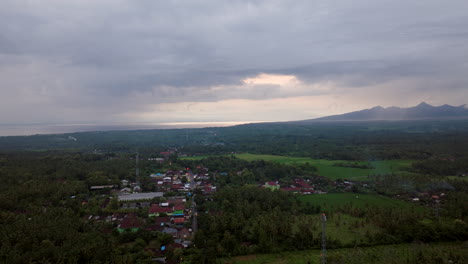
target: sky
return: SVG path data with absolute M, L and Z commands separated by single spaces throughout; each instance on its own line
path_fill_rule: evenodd
M 221 0 L 160 1 L 148 0 L 0 0 L 0 124 L 68 124 L 242 122 L 302 120 L 380 106 L 413 106 L 423 101 L 435 105 L 461 105 L 468 102 L 468 0 L 439 1 L 363 0 L 344 1 L 332 0 L 267 0 L 263 1 Z

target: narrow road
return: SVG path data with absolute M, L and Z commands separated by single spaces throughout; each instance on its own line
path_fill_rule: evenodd
M 190 190 L 192 194 L 192 203 L 191 207 L 192 215 L 192 231 L 193 235 L 198 229 L 197 215 L 199 214 L 197 212 L 195 198 L 196 194 L 194 194 L 195 187 L 195 183 L 194 176 L 191 170 L 189 168 L 188 172 L 189 174 L 190 186 Z
M 192 232 L 195 233 L 198 229 L 197 217 L 198 213 L 197 212 L 195 200 L 194 200 L 196 195 L 194 194 L 193 193 L 192 200 L 192 213 L 193 217 L 192 222 Z

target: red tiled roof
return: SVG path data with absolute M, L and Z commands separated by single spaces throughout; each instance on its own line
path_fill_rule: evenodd
M 180 218 L 174 218 L 174 223 L 184 223 L 185 221 L 186 220 L 182 217 Z
M 184 185 L 180 184 L 172 184 L 171 188 L 174 189 L 183 189 L 184 187 Z
M 186 228 L 182 228 L 182 229 L 178 231 L 178 233 L 179 237 L 190 236 L 190 231 Z
M 182 200 L 184 199 L 177 199 L 169 201 L 170 204 L 175 204 L 173 205 L 182 204 L 186 203 Z
M 295 188 L 291 187 L 287 187 L 285 188 L 281 188 L 281 190 L 286 191 L 293 191 L 291 192 L 297 191 L 295 192 L 301 191 L 301 188 L 293 187 Z
M 303 181 L 296 181 L 295 183 L 303 188 L 307 188 L 312 189 L 313 187 L 305 182 Z
M 161 207 L 158 205 L 152 205 L 149 210 L 150 215 L 151 214 L 155 213 L 153 214 L 164 213 L 168 213 L 172 212 L 172 209 L 167 207 Z
M 181 211 L 185 210 L 185 205 L 183 204 L 176 204 L 174 207 L 174 211 L 176 211 L 183 210 Z
M 272 181 L 266 183 L 269 185 L 272 186 L 277 186 L 276 182 Z
M 157 224 L 164 223 L 168 223 L 170 222 L 170 218 L 168 217 L 156 217 L 155 219 L 155 223 L 159 223 Z
M 134 228 L 141 227 L 141 220 L 136 217 L 131 216 L 124 218 L 119 226 L 119 228 L 127 229 L 128 228 Z
M 149 226 L 145 229 L 149 231 L 157 231 L 162 232 L 165 227 L 163 226 L 161 226 L 157 224 L 154 224 Z

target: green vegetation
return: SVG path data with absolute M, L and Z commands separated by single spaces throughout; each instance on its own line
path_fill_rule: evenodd
M 292 157 L 273 155 L 255 154 L 243 153 L 233 155 L 237 158 L 249 161 L 256 161 L 261 160 L 275 162 L 282 164 L 292 165 L 299 164 L 309 164 L 317 168 L 317 173 L 330 179 L 366 180 L 369 175 L 379 175 L 395 173 L 400 173 L 405 174 L 409 173 L 403 169 L 408 169 L 413 161 L 411 160 L 386 160 L 365 162 L 363 161 L 356 163 L 371 166 L 372 168 L 367 169 L 347 167 L 333 166 L 338 162 L 346 162 L 342 160 L 335 160 L 313 159 L 305 157 Z M 199 160 L 207 158 L 209 156 L 196 156 L 194 157 L 186 157 L 182 159 L 195 160 Z
M 328 263 L 339 263 L 358 264 L 377 263 L 388 264 L 413 263 L 417 264 L 421 263 L 436 264 L 445 263 L 462 264 L 468 261 L 467 245 L 462 243 L 436 243 L 432 244 L 406 244 L 357 248 L 328 250 Z M 320 263 L 320 250 L 309 250 L 305 251 L 294 251 L 271 254 L 262 254 L 248 255 L 229 258 L 224 260 L 224 264 L 260 264 L 264 263 L 277 264 L 303 264 L 305 263 L 316 264 Z
M 321 224 L 319 212 L 327 211 L 327 247 L 330 249 L 404 243 L 415 241 L 428 242 L 465 240 L 468 236 L 468 228 L 464 222 L 452 218 L 434 219 L 432 213 L 428 210 L 388 198 L 382 198 L 376 195 L 363 195 L 364 202 L 348 202 L 352 198 L 358 200 L 350 194 L 336 195 L 314 195 L 304 196 L 260 189 L 253 187 L 244 187 L 240 188 L 225 188 L 215 194 L 212 201 L 201 200 L 197 202 L 202 213 L 200 217 L 200 230 L 194 242 L 201 248 L 196 263 L 206 261 L 211 258 L 243 254 L 280 252 L 303 248 L 315 249 L 320 248 L 321 234 Z M 310 202 L 316 197 L 323 200 L 315 204 Z
M 390 198 L 386 196 L 373 194 L 353 193 L 348 192 L 346 193 L 331 193 L 319 195 L 303 195 L 298 198 L 302 201 L 309 203 L 316 206 L 321 206 L 327 213 L 335 209 L 340 208 L 344 206 L 349 206 L 359 208 L 366 208 L 372 206 L 384 208 L 388 208 L 393 207 L 398 208 L 404 210 L 415 210 L 420 211 L 425 209 L 421 206 L 398 200 Z
M 468 166 L 468 121 L 414 121 L 404 122 L 322 123 L 254 124 L 226 128 L 93 132 L 23 137 L 0 137 L 0 263 L 152 263 L 151 254 L 174 241 L 171 235 L 144 230 L 155 223 L 145 208 L 122 209 L 109 190 L 89 191 L 92 185 L 120 185 L 122 179 L 135 182 L 135 151 L 140 152 L 141 191 L 157 191 L 160 187 L 148 174 L 179 171 L 189 167 L 206 185 L 194 192 L 198 217 L 198 228 L 192 248 L 175 250 L 163 254 L 173 261 L 183 257 L 186 263 L 215 263 L 221 258 L 230 263 L 317 263 L 321 241 L 320 213 L 327 212 L 327 246 L 329 250 L 328 263 L 466 263 L 466 248 L 459 242 L 468 240 Z M 137 232 L 117 232 L 120 221 L 108 220 L 112 214 L 131 211 L 135 222 L 142 221 Z M 283 191 L 272 191 L 259 187 L 266 181 L 278 181 Z M 329 192 L 322 195 L 292 194 L 312 192 L 312 190 Z M 165 195 L 178 193 L 170 188 Z M 153 160 L 163 157 L 164 161 Z
M 444 157 L 453 157 L 468 156 L 468 121 L 464 120 L 423 121 L 367 122 L 345 122 L 315 123 L 301 122 L 253 124 L 219 128 L 152 130 L 92 132 L 51 135 L 40 135 L 25 137 L 0 137 L 0 151 L 42 149 L 73 149 L 83 151 L 114 152 L 127 152 L 134 151 L 138 148 L 141 153 L 147 153 L 163 151 L 169 147 L 178 148 L 181 152 L 200 155 L 221 155 L 233 153 L 246 153 L 265 154 L 333 160 L 362 160 L 366 161 L 381 160 L 424 160 L 435 156 Z M 71 141 L 70 136 L 76 139 Z

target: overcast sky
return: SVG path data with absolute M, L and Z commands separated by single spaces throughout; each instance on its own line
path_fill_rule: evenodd
M 43 123 L 91 123 L 261 121 L 299 120 L 363 109 L 375 106 L 413 106 L 422 101 L 436 105 L 446 104 L 459 105 L 468 103 L 468 1 L 396 0 L 322 0 L 272 0 L 260 1 L 222 0 L 178 1 L 130 0 L 0 0 L 0 124 Z

